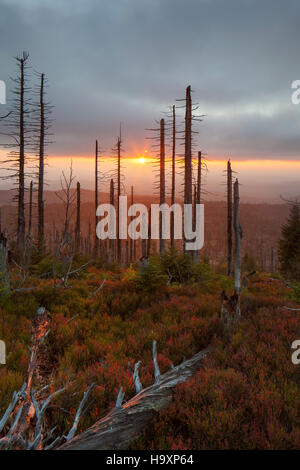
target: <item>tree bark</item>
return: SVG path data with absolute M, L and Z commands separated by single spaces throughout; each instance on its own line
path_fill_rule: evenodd
M 24 53 L 22 59 L 17 59 L 20 65 L 20 97 L 19 120 L 19 156 L 18 187 L 18 212 L 17 235 L 17 243 L 20 254 L 22 256 L 25 246 L 25 131 L 24 127 L 25 101 L 25 80 L 24 69 L 25 63 L 27 59 Z
M 109 256 L 110 262 L 114 262 L 114 241 L 113 239 L 109 239 Z M 113 207 L 115 205 L 114 196 L 114 183 L 113 179 L 111 179 L 110 184 L 110 203 Z
M 235 277 L 235 293 L 238 297 L 238 301 L 240 296 L 241 290 L 241 247 L 242 233 L 242 229 L 239 222 L 239 183 L 237 178 L 234 184 L 234 222 L 235 244 L 235 269 L 234 273 Z M 240 316 L 240 304 L 239 300 L 237 304 L 236 317 L 239 318 Z
M 40 95 L 40 125 L 39 148 L 39 161 L 38 184 L 38 245 L 39 251 L 43 251 L 45 247 L 44 234 L 44 201 L 43 197 L 44 185 L 44 177 L 45 143 L 45 120 L 44 97 L 44 74 L 41 74 Z
M 31 239 L 32 233 L 32 215 L 33 197 L 33 183 L 31 180 L 30 184 L 30 188 L 29 203 L 29 213 L 28 230 L 28 238 Z
M 171 204 L 172 206 L 175 202 L 175 193 L 176 171 L 176 124 L 175 105 L 173 105 L 172 110 L 172 175 L 171 198 Z M 174 212 L 171 212 L 171 224 L 170 231 L 171 245 L 172 249 L 174 247 L 174 243 L 175 221 Z
M 81 231 L 81 203 L 80 184 L 81 183 L 77 182 L 77 196 L 76 213 L 76 217 L 75 236 L 75 252 L 78 254 L 80 251 Z
M 160 205 L 165 204 L 165 122 L 163 118 L 160 121 Z M 163 239 L 163 229 L 162 231 L 163 223 L 163 215 L 160 211 L 159 226 L 160 249 L 161 254 L 165 252 L 165 239 Z
M 120 136 L 118 137 L 117 144 L 117 255 L 119 264 L 122 264 L 122 241 L 120 238 L 120 206 L 121 184 L 121 130 L 120 132 Z
M 227 166 L 227 275 L 232 277 L 233 271 L 232 261 L 233 247 L 233 242 L 232 227 L 233 223 L 232 218 L 232 210 L 233 212 L 232 203 L 232 174 L 231 163 L 228 159 Z
M 186 101 L 185 124 L 185 143 L 184 166 L 184 204 L 192 204 L 193 200 L 192 191 L 192 109 L 191 92 L 191 88 L 189 85 L 186 89 Z M 184 240 L 184 251 L 186 251 L 186 240 Z
M 95 219 L 94 246 L 94 256 L 96 257 L 98 253 L 98 240 L 96 235 L 97 219 L 96 213 L 98 205 L 98 140 L 96 140 L 95 147 L 95 209 L 94 207 L 95 213 Z

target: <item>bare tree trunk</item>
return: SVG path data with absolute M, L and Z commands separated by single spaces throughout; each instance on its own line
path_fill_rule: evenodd
M 193 205 L 193 231 L 195 231 L 196 227 L 196 222 L 197 204 L 197 185 L 194 185 Z M 194 250 L 192 255 L 195 261 L 196 263 L 198 259 L 198 251 L 196 250 Z
M 235 278 L 235 293 L 238 297 L 238 300 L 236 312 L 236 318 L 240 318 L 241 313 L 240 312 L 240 304 L 239 299 L 241 291 L 241 247 L 242 233 L 242 229 L 239 222 L 239 183 L 236 178 L 234 185 L 234 222 L 235 244 L 235 268 L 234 272 Z
M 196 195 L 196 204 L 200 205 L 201 201 L 201 197 L 202 181 L 202 152 L 198 150 L 197 174 L 197 178 Z M 200 260 L 199 259 L 199 251 L 194 251 L 194 256 L 196 261 Z M 196 215 L 194 215 L 195 221 L 196 224 Z M 195 231 L 195 226 L 194 229 Z
M 109 258 L 110 262 L 113 262 L 114 260 L 114 240 L 110 238 L 109 241 Z M 113 179 L 111 179 L 110 184 L 110 204 L 113 206 L 115 206 L 114 195 L 114 183 Z
M 33 197 L 33 183 L 31 180 L 30 184 L 30 188 L 29 205 L 29 213 L 28 230 L 28 238 L 31 239 L 32 233 L 32 215 Z
M 201 202 L 201 197 L 202 179 L 202 153 L 200 150 L 198 153 L 198 158 L 197 177 L 197 204 L 200 204 Z
M 129 247 L 130 252 L 129 259 L 130 257 L 130 262 L 134 261 L 133 260 L 133 241 L 131 237 L 129 241 L 130 246 Z M 134 202 L 133 193 L 133 186 L 131 186 L 131 204 L 132 206 Z M 133 217 L 131 217 L 131 222 L 133 219 Z
M 184 204 L 192 204 L 192 157 L 192 109 L 191 92 L 191 88 L 189 85 L 186 89 L 186 102 L 185 125 L 185 157 L 184 166 L 185 170 L 184 179 Z M 184 245 L 184 251 L 186 251 L 186 239 Z
M 144 238 L 143 237 L 141 242 L 142 246 L 142 257 L 146 257 L 147 255 L 147 240 Z M 146 214 L 143 214 L 142 217 L 142 225 L 144 226 L 146 222 L 147 218 L 146 220 Z
M 227 275 L 232 276 L 233 272 L 232 259 L 233 247 L 233 243 L 232 224 L 233 226 L 232 213 L 233 210 L 232 205 L 232 174 L 231 163 L 228 159 L 227 166 Z
M 173 105 L 172 110 L 172 176 L 171 197 L 171 204 L 172 206 L 175 202 L 175 197 L 176 165 L 176 124 L 175 105 Z M 171 225 L 170 229 L 171 241 L 171 246 L 173 249 L 174 245 L 174 235 L 175 229 L 174 225 L 175 221 L 175 217 L 174 212 L 171 212 Z
M 117 256 L 119 264 L 122 264 L 122 242 L 120 238 L 120 206 L 121 184 L 121 133 L 120 131 L 120 136 L 118 137 L 117 144 Z
M 165 204 L 165 123 L 163 118 L 160 121 L 160 205 Z M 162 212 L 160 212 L 159 225 L 160 250 L 161 254 L 165 252 L 165 239 L 163 239 L 163 217 Z
M 40 95 L 40 127 L 39 150 L 39 162 L 38 185 L 38 247 L 40 252 L 43 252 L 45 247 L 44 232 L 44 201 L 43 197 L 44 185 L 44 170 L 45 148 L 45 121 L 44 98 L 44 74 L 41 74 Z
M 95 206 L 94 210 L 95 215 L 95 219 L 94 246 L 94 256 L 96 257 L 98 254 L 98 240 L 96 235 L 97 219 L 96 213 L 98 205 L 98 140 L 96 140 L 95 149 Z
M 78 254 L 80 251 L 81 231 L 81 197 L 80 190 L 81 192 L 80 184 L 81 183 L 77 182 L 77 194 L 76 213 L 76 217 L 75 236 L 75 252 Z
M 24 66 L 28 56 L 24 56 L 20 59 L 16 59 L 20 62 L 20 98 L 19 121 L 19 151 L 18 192 L 18 213 L 17 236 L 17 244 L 21 256 L 24 252 L 25 244 L 25 139 L 24 118 L 25 96 L 24 98 L 25 90 L 25 85 Z
M 148 213 L 148 235 L 147 252 L 147 258 L 148 256 L 148 259 L 151 254 L 151 205 L 150 205 Z

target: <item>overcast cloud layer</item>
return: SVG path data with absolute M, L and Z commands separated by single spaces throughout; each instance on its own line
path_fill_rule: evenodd
M 122 120 L 127 153 L 132 154 L 134 141 L 142 150 L 145 131 L 176 99 L 184 96 L 185 87 L 190 83 L 194 91 L 193 97 L 200 105 L 201 113 L 208 115 L 200 126 L 199 146 L 212 157 L 234 156 L 242 158 L 300 159 L 300 107 L 291 103 L 291 82 L 300 78 L 300 0 L 41 0 L 0 0 L 0 78 L 9 84 L 9 76 L 14 75 L 15 67 L 13 57 L 25 50 L 29 50 L 33 67 L 47 74 L 49 81 L 49 96 L 55 107 L 55 142 L 49 153 L 59 155 L 86 155 L 92 152 L 95 137 L 103 138 L 103 147 L 109 152 L 113 144 Z

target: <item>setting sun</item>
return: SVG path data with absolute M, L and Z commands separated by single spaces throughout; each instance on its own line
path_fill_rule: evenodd
M 143 157 L 139 157 L 139 161 L 142 165 L 143 164 L 146 162 L 146 159 Z

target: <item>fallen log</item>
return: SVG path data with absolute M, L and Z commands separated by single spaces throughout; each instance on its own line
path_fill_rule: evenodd
M 177 385 L 186 381 L 200 368 L 205 357 L 207 357 L 212 348 L 208 347 L 195 355 L 191 358 L 157 378 L 154 384 L 147 388 L 142 390 L 126 403 L 120 406 L 120 404 L 107 415 L 98 421 L 86 431 L 73 438 L 58 448 L 57 450 L 115 450 L 128 448 L 133 441 L 148 427 L 156 416 L 158 412 L 171 403 L 174 389 Z
M 41 307 L 32 321 L 31 330 L 31 340 L 29 364 L 28 365 L 27 379 L 19 393 L 15 393 L 13 399 L 1 421 L 0 432 L 1 432 L 10 418 L 12 418 L 13 423 L 5 436 L 0 439 L 0 449 L 25 449 L 30 447 L 30 443 L 34 442 L 38 430 L 42 437 L 43 430 L 36 426 L 37 417 L 36 412 L 37 408 L 36 403 L 42 402 L 45 398 L 45 391 L 48 387 L 49 377 L 52 370 L 52 364 L 49 364 L 49 357 L 44 341 L 49 331 L 50 319 L 50 314 L 45 308 Z M 36 398 L 34 396 L 33 386 L 39 391 Z

